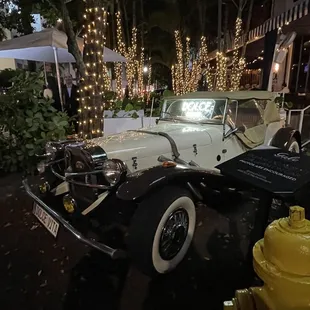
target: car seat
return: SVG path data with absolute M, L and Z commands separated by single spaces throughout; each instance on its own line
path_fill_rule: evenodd
M 253 125 L 253 120 L 257 125 L 251 128 L 247 128 L 243 133 L 236 133 L 237 137 L 249 148 L 251 149 L 263 144 L 267 141 L 269 142 L 273 135 L 279 130 L 281 126 L 280 121 L 280 115 L 278 109 L 274 101 L 268 101 L 265 108 L 262 119 L 260 115 L 258 119 L 258 114 L 260 114 L 258 110 L 256 110 L 258 113 L 251 111 L 253 114 L 252 119 L 247 117 L 247 122 L 251 119 L 251 123 L 247 123 Z M 246 120 L 245 115 L 241 115 L 241 119 Z M 245 122 L 242 124 L 246 126 Z M 243 110 L 249 110 L 248 108 Z M 255 116 L 257 117 L 256 119 L 254 118 Z M 237 112 L 238 112 L 243 109 L 241 109 Z

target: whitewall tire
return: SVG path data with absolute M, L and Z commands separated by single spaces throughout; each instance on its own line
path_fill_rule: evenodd
M 298 153 L 299 155 L 300 151 L 300 147 L 299 144 L 295 138 L 292 138 L 290 142 L 289 142 L 287 147 L 288 151 L 294 153 Z
M 134 262 L 141 271 L 148 275 L 161 274 L 168 273 L 176 268 L 184 258 L 191 244 L 194 235 L 196 222 L 196 212 L 195 205 L 188 190 L 177 187 L 167 187 L 156 192 L 140 203 L 132 219 L 127 239 L 128 250 Z

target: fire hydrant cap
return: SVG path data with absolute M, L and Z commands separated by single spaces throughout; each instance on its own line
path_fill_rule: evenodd
M 305 219 L 305 210 L 300 207 L 290 207 L 290 216 L 273 222 L 268 227 L 265 232 L 263 251 L 266 261 L 277 267 L 280 270 L 292 274 L 306 276 L 310 276 L 310 221 Z
M 289 224 L 292 228 L 300 228 L 305 226 L 306 225 L 305 216 L 305 212 L 304 208 L 297 206 L 293 206 L 295 207 L 290 207 Z

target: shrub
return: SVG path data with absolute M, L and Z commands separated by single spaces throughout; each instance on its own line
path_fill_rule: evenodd
M 15 70 L 11 69 L 5 69 L 1 71 L 0 72 L 0 88 L 7 88 L 11 87 L 12 83 L 11 82 L 14 77 L 19 75 L 24 71 L 20 69 Z
M 29 172 L 33 170 L 37 162 L 37 158 L 36 154 L 41 154 L 43 153 L 46 142 L 55 140 L 64 139 L 70 132 L 69 120 L 67 114 L 56 110 L 52 106 L 53 101 L 43 98 L 42 93 L 44 83 L 42 74 L 34 73 L 24 72 L 12 79 L 13 85 L 6 94 L 0 96 L 0 170 L 9 171 L 25 170 Z

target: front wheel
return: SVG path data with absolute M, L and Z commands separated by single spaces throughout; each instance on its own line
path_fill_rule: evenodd
M 195 229 L 196 219 L 196 214 L 195 205 L 189 191 L 182 188 L 169 186 L 154 193 L 140 203 L 132 219 L 127 238 L 127 243 L 129 252 L 134 262 L 141 271 L 148 275 L 160 274 L 164 274 L 174 270 L 183 259 L 187 252 L 192 241 Z

